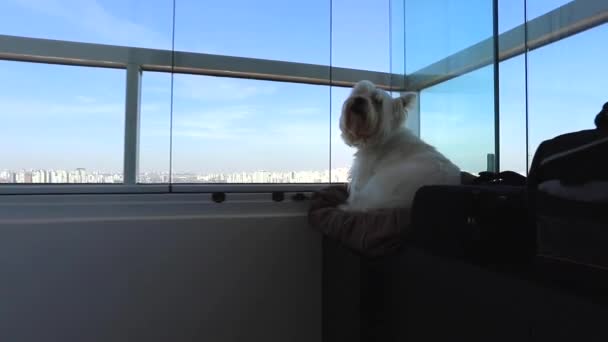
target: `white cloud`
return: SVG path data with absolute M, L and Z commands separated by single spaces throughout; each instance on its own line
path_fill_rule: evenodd
M 298 107 L 294 106 L 285 110 L 284 113 L 288 115 L 299 116 L 307 116 L 318 115 L 320 114 L 329 116 L 329 108 L 311 107 Z
M 276 137 L 280 137 L 285 142 L 291 144 L 306 145 L 329 144 L 329 128 L 327 122 L 311 122 L 301 121 L 287 124 L 281 124 L 271 127 L 269 133 Z
M 239 128 L 233 128 L 229 130 L 225 129 L 204 129 L 200 128 L 196 129 L 181 129 L 177 128 L 174 132 L 173 136 L 176 137 L 193 138 L 209 140 L 244 140 L 245 136 L 250 136 L 256 132 L 253 129 Z
M 269 82 L 256 81 L 255 84 L 250 80 L 241 80 L 229 78 L 209 77 L 194 75 L 176 75 L 175 80 L 175 89 L 174 93 L 177 98 L 184 98 L 201 101 L 213 102 L 232 101 L 241 101 L 258 96 L 271 95 L 276 93 L 276 86 Z
M 282 143 L 294 145 L 305 145 L 329 143 L 328 121 L 311 120 L 304 118 L 298 121 L 296 117 L 287 122 L 283 121 L 279 122 L 271 119 L 265 120 L 276 116 L 253 106 L 234 106 L 228 107 L 215 108 L 209 111 L 174 113 L 174 127 L 173 136 L 178 137 L 215 140 L 233 140 L 250 141 L 253 145 Z M 168 132 L 159 131 L 156 133 L 166 136 Z
M 228 140 L 239 139 L 246 135 L 256 134 L 254 127 L 243 127 L 243 120 L 251 117 L 255 114 L 252 109 L 246 106 L 234 106 L 206 111 L 192 112 L 176 112 L 174 115 L 174 128 L 173 135 L 179 137 L 207 139 Z
M 156 112 L 160 111 L 165 110 L 167 111 L 167 115 L 169 115 L 169 109 L 170 109 L 168 104 L 152 103 L 144 103 L 142 104 L 141 105 L 141 111 L 142 113 L 151 112 Z
M 235 101 L 244 101 L 259 96 L 265 96 L 277 94 L 277 85 L 270 82 L 246 80 L 233 78 L 178 74 L 174 76 L 174 90 L 173 95 L 178 105 L 180 100 L 204 101 L 205 103 L 214 102 L 226 102 L 231 103 Z M 166 100 L 169 101 L 171 94 L 171 86 L 167 76 L 166 84 L 163 86 L 157 84 L 153 85 L 147 85 L 144 83 L 143 94 L 144 98 L 149 95 L 154 94 L 157 99 L 160 96 L 166 96 Z M 312 112 L 315 108 L 302 109 L 303 114 Z M 144 82 L 145 82 L 146 73 L 144 74 Z
M 86 99 L 92 102 L 85 102 L 81 99 L 76 99 L 73 101 L 56 102 L 44 101 L 32 101 L 32 99 L 4 99 L 0 98 L 0 115 L 4 117 L 56 117 L 86 115 L 101 115 L 105 116 L 112 115 L 123 115 L 125 106 L 121 103 L 106 103 L 98 102 L 93 99 Z
M 90 96 L 85 96 L 79 95 L 75 97 L 75 100 L 81 103 L 86 103 L 88 104 L 97 102 L 95 98 Z
M 87 31 L 95 35 L 105 43 L 122 45 L 154 47 L 170 47 L 170 31 L 163 34 L 154 31 L 149 28 L 112 14 L 96 0 L 9 0 L 16 4 L 33 11 L 40 12 L 64 20 L 73 25 L 78 29 Z

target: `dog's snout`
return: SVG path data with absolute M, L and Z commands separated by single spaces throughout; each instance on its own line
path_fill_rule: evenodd
M 367 101 L 362 97 L 358 96 L 353 99 L 351 107 L 351 111 L 354 113 L 360 114 L 364 114 L 367 108 Z

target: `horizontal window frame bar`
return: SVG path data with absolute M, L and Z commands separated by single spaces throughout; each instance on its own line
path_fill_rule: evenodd
M 37 184 L 26 183 L 28 184 L 4 184 L 0 185 L 0 196 L 18 195 L 71 194 L 168 194 L 177 193 L 186 194 L 237 193 L 245 194 L 260 193 L 271 193 L 275 192 L 292 193 L 309 193 L 318 191 L 329 186 L 344 185 L 347 183 L 283 183 L 279 184 L 259 183 L 245 184 L 229 183 L 215 184 L 177 183 L 169 184 L 165 183 L 147 184 Z
M 137 65 L 144 71 L 202 75 L 319 85 L 346 87 L 351 87 L 357 82 L 364 79 L 372 81 L 381 88 L 394 91 L 404 90 L 405 75 L 382 72 L 304 63 L 189 52 L 89 43 L 4 35 L 0 35 L 0 60 L 5 60 L 91 67 L 126 69 L 128 65 Z
M 252 219 L 289 218 L 306 220 L 309 204 L 307 200 L 291 200 L 292 194 L 285 194 L 285 201 L 275 201 L 270 193 L 240 194 L 227 194 L 225 202 L 216 203 L 210 194 L 145 194 L 44 194 L 6 197 L 0 196 L 0 226 L 6 226 L 64 224 L 80 224 L 94 222 L 112 223 L 117 222 L 161 222 L 193 221 L 242 218 Z
M 50 207 L 69 205 L 79 206 L 102 205 L 141 205 L 152 204 L 156 205 L 168 203 L 181 204 L 187 204 L 214 203 L 209 193 L 172 193 L 168 192 L 156 193 L 145 193 L 89 194 L 84 193 L 64 194 L 39 194 L 8 196 L 0 196 L 0 208 L 4 207 L 17 206 L 40 207 L 38 206 Z M 228 193 L 230 201 L 246 202 L 263 200 L 267 201 L 271 200 L 271 193 Z M 48 202 L 48 197 L 54 197 L 54 201 Z
M 528 36 L 528 43 L 525 42 L 525 25 L 518 26 L 499 35 L 499 48 L 498 61 L 501 62 L 526 52 L 526 46 L 531 51 L 569 37 L 608 22 L 608 2 L 604 1 L 582 0 L 575 0 L 527 22 Z M 419 91 L 484 67 L 494 62 L 493 43 L 493 37 L 482 41 L 412 73 L 407 73 L 405 84 L 406 91 Z
M 344 185 L 346 183 L 284 183 L 280 184 L 276 183 L 253 183 L 249 184 L 225 183 L 204 184 L 184 183 L 172 183 L 172 192 L 181 193 L 215 193 L 219 192 L 230 193 L 270 193 L 274 192 L 297 193 L 313 192 L 318 191 L 329 186 Z
M 0 185 L 0 196 L 9 195 L 30 195 L 53 194 L 128 194 L 151 193 L 166 193 L 170 190 L 167 184 L 134 185 L 124 184 L 70 184 L 56 184 L 42 183 L 38 184 L 26 183 L 8 183 Z

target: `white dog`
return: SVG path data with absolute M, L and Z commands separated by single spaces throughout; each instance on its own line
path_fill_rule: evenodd
M 460 184 L 460 169 L 431 146 L 422 141 L 404 126 L 407 115 L 416 97 L 415 94 L 405 94 L 397 98 L 392 98 L 389 94 L 368 81 L 360 81 L 354 87 L 349 97 L 344 102 L 340 119 L 340 127 L 345 144 L 356 148 L 355 159 L 350 171 L 349 192 L 347 203 L 339 207 L 344 210 L 362 210 L 384 208 L 410 208 L 416 192 L 422 185 L 440 184 Z

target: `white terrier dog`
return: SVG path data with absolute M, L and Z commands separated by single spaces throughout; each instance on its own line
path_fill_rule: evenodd
M 346 144 L 357 149 L 350 173 L 348 201 L 339 208 L 346 210 L 361 210 L 384 208 L 410 208 L 417 190 L 424 185 L 441 184 L 460 184 L 460 169 L 435 149 L 418 138 L 403 125 L 416 97 L 415 94 L 405 94 L 397 98 L 392 98 L 389 94 L 368 81 L 360 81 L 355 86 L 343 105 L 340 121 L 341 135 Z

